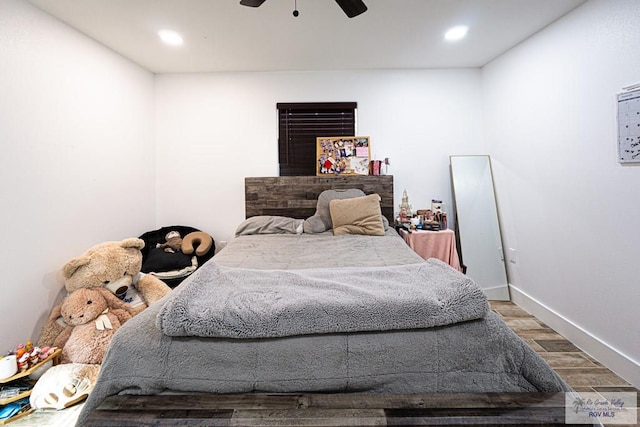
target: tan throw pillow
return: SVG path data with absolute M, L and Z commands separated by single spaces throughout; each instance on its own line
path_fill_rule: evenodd
M 336 199 L 330 201 L 329 205 L 334 235 L 355 234 L 360 234 L 380 236 L 386 235 L 381 215 L 380 197 L 377 193 L 366 196 L 340 200 Z

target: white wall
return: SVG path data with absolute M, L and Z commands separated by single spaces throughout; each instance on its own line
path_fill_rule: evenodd
M 638 386 L 640 382 L 640 281 L 638 255 L 640 251 L 640 166 L 621 166 L 616 159 L 616 94 L 623 87 L 640 81 L 640 28 L 637 24 L 640 8 L 638 0 L 592 0 L 485 67 L 483 73 L 485 137 L 491 151 L 506 245 L 517 250 L 517 264 L 508 264 L 513 297 L 531 311 Z
M 359 133 L 371 136 L 374 157 L 391 159 L 391 173 L 395 175 L 396 205 L 405 187 L 415 208 L 428 206 L 431 198 L 441 198 L 451 207 L 448 155 L 491 153 L 506 244 L 518 251 L 517 264 L 508 264 L 513 295 L 519 302 L 633 382 L 640 385 L 639 279 L 636 270 L 640 243 L 638 186 L 640 166 L 620 166 L 615 159 L 615 93 L 623 86 L 640 81 L 640 31 L 635 23 L 639 8 L 637 0 L 593 0 L 480 70 L 414 70 L 166 75 L 154 76 L 19 0 L 0 1 L 0 213 L 6 243 L 0 250 L 4 274 L 0 304 L 0 350 L 36 336 L 62 286 L 56 275 L 62 263 L 96 243 L 131 236 L 154 227 L 181 223 L 206 229 L 218 240 L 228 240 L 244 216 L 243 177 L 277 174 L 276 102 L 358 101 Z
M 5 351 L 30 338 L 35 341 L 38 337 L 43 319 L 49 312 L 63 285 L 57 276 L 60 267 L 69 259 L 100 242 L 134 236 L 154 225 L 154 216 L 153 75 L 127 61 L 23 1 L 1 0 L 0 6 L 0 219 L 4 243 L 0 248 L 2 272 L 0 308 L 0 351 Z
M 481 131 L 480 70 L 429 70 L 401 71 L 300 72 L 226 73 L 187 75 L 160 75 L 156 76 L 157 224 L 162 225 L 186 223 L 207 231 L 218 241 L 231 239 L 236 227 L 244 218 L 244 176 L 278 176 L 276 102 L 358 101 L 358 134 L 371 136 L 373 157 L 390 157 L 390 172 L 395 178 L 395 197 L 397 206 L 405 187 L 414 209 L 430 207 L 431 198 L 442 198 L 450 208 L 451 193 L 448 156 L 452 154 L 481 154 L 485 153 Z

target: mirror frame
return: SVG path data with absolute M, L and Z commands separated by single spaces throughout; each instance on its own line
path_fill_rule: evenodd
M 504 248 L 497 203 L 491 158 L 489 155 L 450 155 L 450 168 L 455 214 L 455 230 L 460 258 L 466 274 L 477 282 L 491 300 L 510 300 L 509 284 L 504 253 Z M 461 164 L 455 160 L 471 158 L 483 159 L 483 163 L 479 165 L 478 172 L 472 175 L 460 173 Z M 484 197 L 467 197 L 471 194 Z

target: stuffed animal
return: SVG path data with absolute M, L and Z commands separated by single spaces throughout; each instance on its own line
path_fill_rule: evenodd
M 156 247 L 163 248 L 165 252 L 174 253 L 181 250 L 183 239 L 178 231 L 173 230 L 169 232 L 165 235 L 166 242 L 161 244 L 159 242 Z
M 143 240 L 136 238 L 129 238 L 118 242 L 105 242 L 92 247 L 82 255 L 71 260 L 64 265 L 62 269 L 66 290 L 70 293 L 86 288 L 105 288 L 132 307 L 132 314 L 137 314 L 170 292 L 171 288 L 158 278 L 148 274 L 141 273 Z M 38 342 L 39 346 L 51 346 L 53 342 L 65 328 L 59 318 L 51 320 L 51 316 L 45 323 Z
M 74 363 L 97 364 L 102 363 L 103 358 L 111 339 L 116 332 L 127 320 L 131 319 L 133 310 L 129 305 L 118 298 L 105 288 L 82 288 L 73 292 L 64 299 L 62 303 L 53 310 L 51 316 L 54 320 L 61 316 L 68 327 L 54 340 L 54 346 L 62 348 L 61 363 Z
M 160 279 L 171 288 L 178 286 L 182 281 L 188 277 L 213 256 L 215 252 L 215 246 L 212 236 L 195 228 L 187 226 L 175 225 L 146 232 L 139 237 L 145 242 L 145 247 L 141 250 L 143 259 L 141 271 L 152 275 Z M 174 231 L 183 236 L 180 248 L 170 252 L 161 247 L 171 236 Z
M 181 243 L 181 251 L 189 256 L 195 252 L 197 256 L 203 256 L 208 253 L 213 246 L 213 241 L 212 237 L 208 234 L 204 232 L 197 231 L 187 234 Z
M 104 287 L 124 301 L 134 306 L 138 312 L 155 302 L 170 292 L 170 288 L 160 280 L 152 276 L 141 274 L 142 255 L 141 250 L 144 246 L 144 241 L 137 238 L 130 238 L 117 242 L 105 242 L 91 248 L 84 254 L 67 262 L 63 267 L 63 275 L 65 279 L 65 287 L 68 292 L 73 292 L 82 288 Z
M 155 246 L 162 249 L 163 247 L 165 252 L 175 253 L 175 252 L 180 251 L 188 255 L 192 254 L 195 252 L 197 256 L 203 256 L 212 248 L 213 240 L 209 234 L 199 231 L 190 232 L 183 239 L 178 231 L 172 230 L 165 235 L 166 242 L 161 244 L 159 243 Z

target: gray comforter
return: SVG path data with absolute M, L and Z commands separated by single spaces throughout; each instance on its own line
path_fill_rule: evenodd
M 222 267 L 213 260 L 202 267 L 192 279 L 176 290 L 162 307 L 157 317 L 158 328 L 164 335 L 230 338 L 270 338 L 300 335 L 410 329 L 440 326 L 484 317 L 488 309 L 486 297 L 475 282 L 435 258 L 422 263 L 400 266 L 376 267 L 347 267 L 326 269 L 276 270 L 263 270 Z
M 466 392 L 553 392 L 570 390 L 567 386 L 532 349 L 511 331 L 497 315 L 490 311 L 478 318 L 435 327 L 283 336 L 275 338 L 254 338 L 242 339 L 165 335 L 158 327 L 158 316 L 172 300 L 172 293 L 125 324 L 114 337 L 104 359 L 99 379 L 80 416 L 79 423 L 107 396 L 115 394 L 155 394 L 165 392 L 241 393 L 246 392 L 344 392 L 359 391 L 395 393 Z M 259 270 L 352 267 L 364 265 L 375 267 L 405 265 L 409 270 L 426 263 L 411 251 L 401 238 L 392 231 L 386 237 L 283 235 L 242 236 L 235 239 L 213 259 L 218 265 Z M 452 277 L 462 280 L 465 276 L 439 263 L 434 263 Z M 190 277 L 178 287 L 176 294 L 189 287 Z

